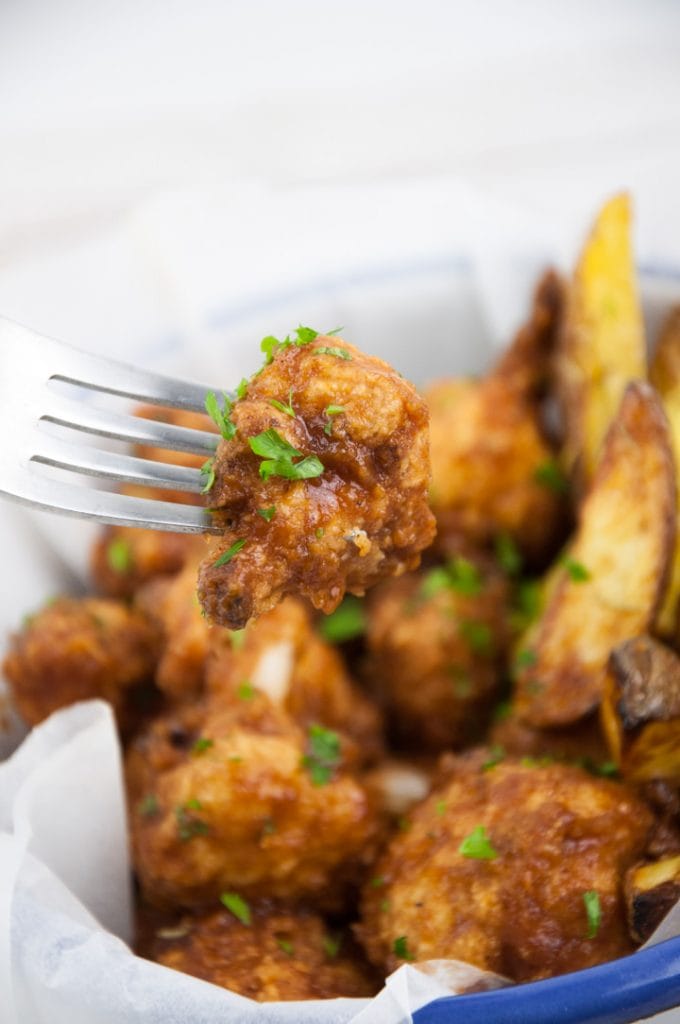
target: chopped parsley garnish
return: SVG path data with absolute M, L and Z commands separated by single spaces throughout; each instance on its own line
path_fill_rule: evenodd
M 420 588 L 420 596 L 426 599 L 431 598 L 441 591 L 449 589 L 464 596 L 476 596 L 483 590 L 483 579 L 479 569 L 469 560 L 461 556 L 455 556 L 447 562 L 445 566 L 436 567 L 427 573 Z
M 340 347 L 330 346 L 319 346 L 314 351 L 313 355 L 327 355 L 342 359 L 347 361 L 352 360 L 352 356 L 348 350 Z
M 244 700 L 250 700 L 255 696 L 256 690 L 250 682 L 246 680 L 239 685 L 237 692 L 239 699 Z
M 529 768 L 539 768 L 551 765 L 555 762 L 555 758 L 550 755 L 543 755 L 539 757 L 527 755 L 522 757 L 519 762 L 521 766 Z
M 314 786 L 324 786 L 329 783 L 341 760 L 340 741 L 338 734 L 317 724 L 311 724 L 308 730 L 308 753 L 303 756 L 302 763 L 309 773 Z
M 246 635 L 246 629 L 245 627 L 241 629 L 228 631 L 230 636 L 231 646 L 233 650 L 237 651 L 242 649 L 245 643 Z
M 322 527 L 317 527 L 315 530 L 315 535 L 316 539 L 322 539 L 325 534 L 325 529 Z
M 292 460 L 303 454 L 291 445 L 274 429 L 270 428 L 262 433 L 248 439 L 251 450 L 263 459 L 259 468 L 259 474 L 265 481 L 274 475 L 289 479 L 307 479 L 320 476 L 324 471 L 324 466 L 315 454 L 307 457 L 296 463 Z
M 538 680 L 534 679 L 528 681 L 526 685 L 526 691 L 531 695 L 537 695 L 543 692 L 545 688 L 545 684 Z
M 200 474 L 206 478 L 206 481 L 200 493 L 204 494 L 211 490 L 215 482 L 215 478 L 214 457 L 207 459 L 200 468 Z
M 296 414 L 292 402 L 293 387 L 289 388 L 288 403 L 286 404 L 275 399 L 270 399 L 269 404 L 283 413 L 295 419 Z
M 498 744 L 494 744 L 489 749 L 489 755 L 487 759 L 481 766 L 482 771 L 489 771 L 500 763 L 501 763 L 505 755 L 505 750 L 503 746 Z
M 263 836 L 275 834 L 276 830 L 276 824 L 272 818 L 269 817 L 264 820 L 261 831 Z
M 214 740 L 204 737 L 199 737 L 195 742 L 192 748 L 192 754 L 195 756 L 200 756 L 210 749 L 214 746 Z
M 108 567 L 114 572 L 122 575 L 129 572 L 132 567 L 132 550 L 128 541 L 121 537 L 117 537 L 108 544 L 106 550 L 106 559 Z
M 156 795 L 150 793 L 144 796 L 137 805 L 137 812 L 143 817 L 151 817 L 158 813 L 159 805 Z
M 514 664 L 514 669 L 518 671 L 535 666 L 538 660 L 536 652 L 533 649 L 527 648 L 518 652 Z
M 510 700 L 506 700 L 497 704 L 493 713 L 493 721 L 496 723 L 504 721 L 508 719 L 512 712 L 512 705 Z
M 294 956 L 294 947 L 293 943 L 289 940 L 282 938 L 277 938 L 277 945 L 286 955 L 290 956 Z
M 328 405 L 324 411 L 325 415 L 328 417 L 327 422 L 324 427 L 324 432 L 327 436 L 331 436 L 333 425 L 333 417 L 345 412 L 345 408 L 338 405 Z
M 473 653 L 485 656 L 490 656 L 493 652 L 493 637 L 491 628 L 488 624 L 471 620 L 462 620 L 459 625 L 459 630 L 461 635 L 468 645 Z
M 322 947 L 326 955 L 330 959 L 334 959 L 339 953 L 342 943 L 342 936 L 338 934 L 333 935 L 329 935 L 325 936 L 322 942 Z
M 277 352 L 295 345 L 301 347 L 310 343 L 317 337 L 319 333 L 311 328 L 300 325 L 293 333 L 295 337 L 288 335 L 282 341 L 274 336 L 268 336 L 263 339 L 260 344 L 260 348 L 265 356 L 265 366 L 270 364 L 273 360 Z
M 385 885 L 385 878 L 382 876 L 375 876 L 370 880 L 370 884 L 372 888 L 379 888 Z
M 585 582 L 591 579 L 591 575 L 588 569 L 581 563 L 566 555 L 561 561 L 568 574 L 570 579 L 574 582 Z
M 239 400 L 243 400 L 246 396 L 247 390 L 249 383 L 248 379 L 244 377 L 239 383 L 236 389 L 236 395 Z
M 219 400 L 214 392 L 209 392 L 206 397 L 205 402 L 206 411 L 217 427 L 222 437 L 226 440 L 232 440 L 236 433 L 236 426 L 232 422 L 230 418 L 232 410 L 232 403 L 227 395 L 223 392 L 223 407 L 220 409 Z
M 495 552 L 497 561 L 503 570 L 510 576 L 517 576 L 521 571 L 523 562 L 521 554 L 513 538 L 509 533 L 504 532 L 499 534 L 495 537 Z
M 589 940 L 596 937 L 601 923 L 601 907 L 598 893 L 595 891 L 587 891 L 583 893 L 583 900 L 587 914 L 588 928 L 586 936 Z
M 270 522 L 274 517 L 276 513 L 276 506 L 274 505 L 267 508 L 260 509 L 256 512 L 267 522 Z
M 345 327 L 342 326 L 335 328 L 326 332 L 325 331 L 326 336 L 334 336 L 341 333 L 344 329 L 344 328 Z
M 245 545 L 247 541 L 244 537 L 235 541 L 228 550 L 223 553 L 213 564 L 214 568 L 220 567 L 228 563 Z
M 311 328 L 299 325 L 297 329 L 295 330 L 296 338 L 295 344 L 299 346 L 303 346 L 312 342 L 319 336 L 319 332 Z
M 231 912 L 236 919 L 245 926 L 250 926 L 251 922 L 251 913 L 249 905 L 242 897 L 235 893 L 231 892 L 225 892 L 220 895 L 220 900 L 224 907 Z
M 196 810 L 201 810 L 202 806 L 199 800 L 192 798 L 183 805 L 175 807 L 175 813 L 179 837 L 181 841 L 186 842 L 198 836 L 204 835 L 209 832 L 209 824 L 189 812 Z
M 447 805 L 446 801 L 442 800 L 438 800 L 435 805 L 435 811 L 438 816 L 444 816 L 447 809 Z
M 554 459 L 550 459 L 535 469 L 534 476 L 534 480 L 559 495 L 563 495 L 567 493 L 569 489 L 568 481 L 557 463 Z
M 474 689 L 474 683 L 467 669 L 457 665 L 453 665 L 447 669 L 448 673 L 452 676 L 454 694 L 459 698 L 464 699 L 470 696 Z
M 605 761 L 598 764 L 594 765 L 593 770 L 594 773 L 603 777 L 610 777 L 618 774 L 618 764 L 614 761 Z
M 395 955 L 401 959 L 408 961 L 412 961 L 414 958 L 413 954 L 409 951 L 406 936 L 400 936 L 393 941 L 393 951 Z
M 511 622 L 514 629 L 521 632 L 539 615 L 541 608 L 541 592 L 540 581 L 533 579 L 524 579 L 517 582 L 513 598 L 513 606 L 511 614 Z
M 366 618 L 364 606 L 361 600 L 352 595 L 347 595 L 335 611 L 321 619 L 318 624 L 319 631 L 324 639 L 332 643 L 341 643 L 356 638 L 364 633 L 366 626 Z
M 462 842 L 459 847 L 459 852 L 464 856 L 468 858 L 480 860 L 494 860 L 498 855 L 487 834 L 485 826 L 480 825 L 475 828 Z

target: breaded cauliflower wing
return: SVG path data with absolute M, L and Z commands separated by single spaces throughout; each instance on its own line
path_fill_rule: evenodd
M 428 408 L 411 385 L 383 361 L 366 355 L 340 338 L 318 335 L 310 343 L 282 345 L 267 366 L 248 383 L 246 395 L 233 406 L 230 421 L 236 429 L 233 438 L 221 441 L 215 464 L 216 481 L 209 497 L 225 526 L 224 539 L 200 568 L 199 597 L 210 620 L 238 629 L 291 593 L 306 597 L 319 609 L 330 613 L 348 591 L 359 595 L 382 578 L 415 568 L 434 535 L 434 520 L 426 501 L 429 483 Z

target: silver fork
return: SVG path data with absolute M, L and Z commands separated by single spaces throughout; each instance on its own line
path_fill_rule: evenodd
M 96 437 L 108 438 L 208 456 L 214 455 L 219 435 L 100 408 L 81 400 L 97 392 L 185 410 L 205 411 L 206 388 L 137 369 L 111 359 L 90 355 L 0 317 L 0 495 L 49 511 L 98 520 L 103 523 L 191 533 L 219 533 L 206 509 L 186 504 L 135 497 L 52 478 L 42 467 L 56 467 L 78 475 L 143 486 L 200 493 L 203 479 L 199 470 L 121 454 L 55 437 L 40 425 L 53 424 Z M 72 398 L 47 386 L 50 380 L 75 385 Z

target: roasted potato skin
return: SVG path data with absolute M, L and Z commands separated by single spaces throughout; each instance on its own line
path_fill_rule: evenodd
M 129 748 L 126 763 L 134 866 L 145 898 L 158 907 L 198 908 L 213 905 L 223 891 L 236 890 L 248 899 L 269 898 L 296 901 L 309 897 L 330 909 L 342 908 L 349 887 L 359 880 L 373 856 L 383 825 L 366 789 L 344 761 L 344 741 L 341 737 L 340 755 L 324 785 L 315 782 L 306 760 L 310 752 L 307 734 L 262 694 L 256 693 L 229 705 L 206 709 L 192 704 L 159 717 L 146 732 L 139 734 Z
M 652 863 L 641 863 L 630 869 L 626 876 L 625 888 L 628 923 L 631 936 L 635 942 L 642 943 L 647 941 L 671 908 L 680 898 L 680 856 L 675 856 Z
M 614 648 L 610 656 L 601 711 L 603 725 L 612 755 L 626 778 L 636 783 L 661 779 L 676 785 L 680 783 L 680 657 L 672 650 L 648 635 L 630 639 Z
M 28 619 L 23 629 L 13 636 L 2 667 L 18 710 L 29 725 L 38 724 L 55 710 L 82 700 L 101 698 L 109 702 L 123 719 L 125 699 L 132 687 L 152 680 L 159 639 L 147 619 L 137 612 L 116 601 L 93 598 L 78 599 L 61 597 L 46 606 Z
M 225 538 L 204 562 L 199 575 L 199 597 L 210 620 L 237 630 L 289 594 L 304 596 L 326 613 L 335 609 L 346 591 L 359 595 L 382 578 L 418 567 L 421 551 L 433 540 L 435 524 L 426 499 L 430 479 L 427 407 L 413 387 L 383 361 L 363 355 L 358 349 L 336 337 L 319 336 L 309 344 L 285 348 L 249 383 L 246 396 L 235 404 L 231 418 L 238 435 L 220 444 L 215 465 L 216 482 L 209 499 L 226 524 Z M 275 474 L 265 481 L 259 474 L 261 459 L 251 451 L 248 441 L 271 428 L 297 450 L 320 459 L 324 471 L 313 479 L 291 480 Z M 215 561 L 239 539 L 247 544 L 225 564 L 216 567 Z M 274 407 L 271 402 L 291 402 L 294 417 Z M 269 522 L 257 513 L 273 507 L 277 510 Z M 331 418 L 325 413 L 330 404 L 344 410 Z M 326 353 L 329 347 L 346 353 L 345 358 Z
M 147 958 L 259 1001 L 322 999 L 373 996 L 380 986 L 376 973 L 367 964 L 349 935 L 328 927 L 319 914 L 304 908 L 292 908 L 265 901 L 261 901 L 249 907 L 250 923 L 246 926 L 225 909 L 212 909 L 200 914 L 185 914 L 170 925 L 156 929 L 151 941 L 144 944 L 138 952 Z M 331 955 L 338 940 L 341 944 L 338 952 Z
M 578 530 L 567 554 L 570 561 L 586 571 L 574 580 L 566 564 L 559 561 L 548 579 L 543 611 L 519 642 L 519 648 L 533 652 L 532 664 L 517 671 L 515 705 L 519 717 L 539 728 L 567 726 L 595 709 L 601 700 L 608 654 L 618 643 L 650 628 L 666 588 L 675 532 L 675 478 L 667 422 L 656 393 L 646 384 L 638 381 L 628 386 L 621 407 L 605 440 L 602 457 L 590 491 L 581 506 Z
M 541 482 L 540 470 L 552 461 L 554 453 L 543 432 L 539 405 L 561 306 L 561 286 L 556 274 L 548 272 L 539 284 L 531 317 L 492 372 L 480 381 L 456 379 L 438 381 L 424 393 L 431 413 L 432 488 L 430 502 L 437 518 L 437 546 L 441 553 L 448 549 L 450 539 L 462 535 L 478 545 L 490 545 L 499 534 L 508 534 L 517 542 L 528 561 L 536 566 L 543 566 L 561 539 L 569 511 L 564 497 Z
M 557 348 L 555 377 L 566 426 L 562 462 L 582 494 L 596 472 L 604 439 L 629 383 L 646 377 L 646 349 L 631 239 L 631 210 L 629 196 L 621 193 L 607 201 L 600 210 L 567 289 L 566 305 Z
M 594 778 L 580 769 L 564 765 L 529 767 L 510 759 L 483 771 L 485 752 L 452 761 L 450 777 L 409 815 L 410 826 L 394 837 L 374 867 L 376 880 L 364 887 L 362 921 L 358 932 L 373 963 L 391 971 L 400 963 L 393 943 L 402 936 L 413 959 L 451 958 L 462 960 L 521 982 L 585 968 L 632 951 L 626 928 L 622 892 L 623 873 L 644 851 L 653 816 L 643 802 L 621 784 Z M 491 859 L 475 859 L 460 852 L 461 843 L 482 825 L 496 855 Z M 583 893 L 597 891 L 602 916 L 596 934 L 590 939 Z
M 480 740 L 501 682 L 503 657 L 509 636 L 507 617 L 508 582 L 491 559 L 475 554 L 466 546 L 466 562 L 479 572 L 480 592 L 469 596 L 448 586 L 427 594 L 428 573 L 422 572 L 387 581 L 375 588 L 367 599 L 366 659 L 362 674 L 385 709 L 394 739 L 415 751 L 459 749 Z M 476 634 L 483 631 L 483 643 L 475 644 Z

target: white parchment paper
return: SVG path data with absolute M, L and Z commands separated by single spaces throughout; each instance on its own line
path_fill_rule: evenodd
M 33 295 L 48 287 L 53 298 L 51 322 L 30 324 L 77 344 L 228 388 L 254 368 L 257 340 L 267 333 L 284 333 L 301 321 L 323 330 L 343 324 L 347 337 L 390 361 L 418 383 L 444 374 L 478 372 L 521 320 L 535 275 L 547 263 L 574 259 L 574 223 L 538 223 L 452 182 L 434 182 L 369 189 L 308 190 L 281 196 L 255 190 L 161 197 L 111 235 L 24 270 L 14 287 Z M 60 711 L 35 730 L 0 768 L 0 1024 L 239 1024 L 243 1023 L 402 1024 L 425 1002 L 478 984 L 482 972 L 468 966 L 437 962 L 422 970 L 406 964 L 393 974 L 377 999 L 259 1004 L 134 956 L 130 951 L 131 899 L 120 754 L 112 717 L 107 705 L 95 700 Z M 8 584 L 0 593 L 0 640 L 29 611 L 56 592 L 84 586 L 91 528 L 75 521 L 22 513 L 0 504 L 0 541 Z M 643 277 L 647 321 L 654 326 L 670 301 L 680 300 L 680 272 L 664 265 L 664 239 L 646 240 L 646 259 L 658 272 Z M 69 320 L 78 268 L 100 260 L 112 303 L 127 306 L 127 337 L 113 336 L 92 297 L 78 289 L 77 320 Z M 8 727 L 0 731 L 0 758 L 13 751 L 25 732 L 9 708 Z M 654 938 L 680 934 L 680 911 L 677 907 Z M 88 338 L 82 333 L 86 324 L 101 324 Z M 583 211 L 580 233 L 593 211 Z M 486 975 L 490 986 L 503 982 Z

